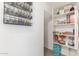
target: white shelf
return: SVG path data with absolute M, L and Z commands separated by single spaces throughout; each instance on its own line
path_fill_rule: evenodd
M 75 35 L 67 35 L 61 34 L 60 36 L 72 37 L 75 37 Z
M 65 35 L 61 34 L 64 36 L 69 37 L 74 37 L 74 35 Z
M 78 48 L 78 42 L 79 44 L 78 40 L 77 35 L 78 37 L 78 22 L 77 24 L 78 20 L 78 15 L 77 11 L 78 11 L 76 7 L 75 5 L 74 7 L 74 11 L 66 13 L 56 15 L 55 13 L 53 18 L 54 22 L 53 24 L 54 30 L 52 31 L 59 31 L 60 32 L 61 31 L 62 34 L 61 35 L 68 37 L 66 38 L 68 40 L 66 40 L 65 40 L 65 44 L 62 44 L 54 41 L 53 40 L 54 44 L 58 44 L 62 47 L 74 50 L 76 50 L 77 52 Z M 69 16 L 70 15 L 75 15 L 71 17 L 73 18 L 74 16 L 75 22 L 73 23 L 66 23 L 70 21 L 67 20 L 70 19 Z M 64 35 L 62 32 L 68 32 L 66 31 L 70 32 L 68 31 L 72 32 L 71 31 L 73 32 L 74 30 L 74 36 L 73 34 L 69 35 Z M 74 37 L 74 43 L 73 41 L 74 45 L 75 46 L 71 46 L 67 44 L 72 42 L 71 41 L 67 41 L 70 39 L 73 39 Z M 57 10 L 59 10 L 58 8 Z M 55 11 L 56 11 L 56 10 L 55 9 Z M 73 38 L 70 38 L 71 37 Z M 61 37 L 61 39 L 62 39 L 62 38 Z M 64 39 L 64 38 L 63 37 L 63 39 Z
M 73 25 L 74 26 L 76 24 L 71 23 L 69 24 L 54 24 L 54 26 L 72 26 Z
M 58 44 L 62 46 L 66 46 L 66 45 L 55 42 L 54 43 L 54 44 Z
M 74 35 L 64 35 L 70 37 L 74 37 Z
M 62 17 L 63 16 L 70 15 L 76 13 L 73 11 L 71 12 L 58 15 L 55 15 L 54 18 Z
M 71 46 L 66 45 L 54 42 L 54 44 L 58 44 L 64 47 L 70 48 L 76 50 L 77 50 L 77 49 Z

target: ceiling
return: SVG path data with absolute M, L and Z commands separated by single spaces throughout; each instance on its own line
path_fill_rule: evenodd
M 70 3 L 72 2 L 49 2 L 49 4 L 48 2 L 49 6 L 53 7 L 51 8 L 56 8 L 61 7 Z

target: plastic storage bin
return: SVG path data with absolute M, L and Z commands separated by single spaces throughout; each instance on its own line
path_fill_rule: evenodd
M 61 46 L 58 44 L 53 44 L 52 55 L 55 56 L 61 56 Z

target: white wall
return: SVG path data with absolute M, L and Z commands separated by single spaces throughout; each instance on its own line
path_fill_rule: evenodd
M 44 6 L 46 7 L 44 10 L 44 45 L 47 49 L 48 48 L 50 47 L 47 45 L 51 45 L 49 44 L 48 35 L 48 24 L 52 19 L 52 15 L 51 11 L 52 13 L 51 8 L 49 5 Z M 46 4 L 47 4 L 47 3 L 46 2 Z
M 48 24 L 48 48 L 52 50 L 53 48 L 53 21 L 50 21 Z
M 50 2 L 48 2 L 48 4 L 47 2 L 45 6 L 46 8 L 44 10 L 44 44 L 46 48 L 51 49 L 52 49 L 53 39 L 50 37 L 53 36 L 52 31 L 53 31 L 52 28 L 53 30 L 52 25 L 52 7 L 50 6 Z
M 30 27 L 26 26 L 14 25 L 3 24 L 3 4 L 4 3 L 0 2 L 0 53 L 9 53 L 7 54 L 0 54 L 1 55 L 20 55 L 18 56 L 23 55 L 27 55 L 31 56 L 38 55 L 40 56 L 43 55 L 43 51 L 44 53 L 43 48 L 44 47 L 43 44 L 44 46 L 43 41 L 44 43 L 43 38 L 44 40 L 43 36 L 44 30 L 44 25 L 43 27 L 44 23 L 44 7 L 43 5 L 42 7 L 43 3 L 34 3 L 33 8 L 33 25 Z

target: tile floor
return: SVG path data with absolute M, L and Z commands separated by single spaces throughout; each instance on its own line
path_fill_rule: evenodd
M 50 49 L 46 48 L 44 48 L 44 56 L 53 56 L 52 53 L 52 51 Z M 62 55 L 60 56 L 64 56 L 66 55 Z
M 46 48 L 44 48 L 44 56 L 52 56 L 52 51 L 50 49 Z

